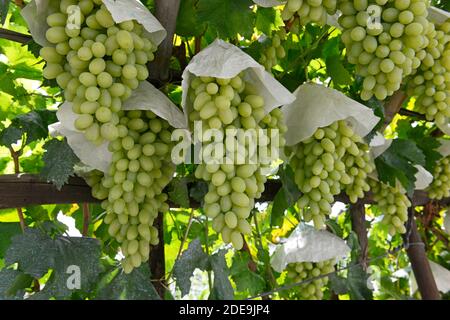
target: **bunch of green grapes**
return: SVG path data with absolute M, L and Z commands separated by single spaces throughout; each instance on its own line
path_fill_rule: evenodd
M 344 191 L 349 197 L 350 203 L 356 203 L 359 199 L 364 197 L 364 193 L 370 191 L 370 186 L 367 181 L 367 176 L 375 170 L 375 165 L 369 153 L 369 146 L 356 134 L 352 136 L 359 150 L 357 155 L 346 153 L 342 160 L 347 168 L 347 172 L 352 181 L 344 187 Z
M 286 40 L 286 29 L 282 28 L 275 32 L 275 33 L 270 40 L 270 45 L 265 48 L 262 54 L 259 62 L 263 65 L 267 71 L 270 71 L 273 67 L 277 65 L 279 60 L 284 58 L 286 55 L 286 53 L 283 46 L 282 47 L 282 42 Z
M 84 132 L 87 139 L 98 144 L 105 140 L 110 141 L 116 140 L 119 134 L 117 126 L 119 122 L 118 112 L 122 109 L 122 104 L 148 75 L 146 63 L 154 59 L 153 52 L 157 49 L 153 42 L 145 37 L 143 27 L 135 21 L 131 20 L 116 24 L 101 0 L 61 0 L 59 11 L 51 14 L 46 18 L 49 28 L 46 33 L 46 38 L 52 45 L 41 49 L 40 54 L 47 63 L 43 71 L 44 78 L 55 79 L 64 92 L 65 99 L 73 104 L 73 110 L 78 116 L 74 124 L 77 129 Z M 78 19 L 79 25 L 72 23 Z
M 336 14 L 337 0 L 288 0 L 282 12 L 282 17 L 284 21 L 289 20 L 296 14 L 299 16 L 300 22 L 303 26 L 309 23 L 316 23 L 321 25 L 325 25 L 327 21 L 327 14 L 332 15 Z
M 203 129 L 203 143 L 209 145 L 205 137 L 208 133 L 208 129 L 214 129 L 223 135 L 225 147 L 208 159 L 204 159 L 198 166 L 195 172 L 197 178 L 208 182 L 208 191 L 204 199 L 204 212 L 209 218 L 213 219 L 212 226 L 215 231 L 221 233 L 224 242 L 231 243 L 237 249 L 241 249 L 243 245 L 243 235 L 251 234 L 251 227 L 247 220 L 255 203 L 255 199 L 259 198 L 264 190 L 264 184 L 266 179 L 261 170 L 269 164 L 272 155 L 268 153 L 261 157 L 259 150 L 276 142 L 271 140 L 271 135 L 263 132 L 262 129 L 273 130 L 278 128 L 281 134 L 285 132 L 286 128 L 282 121 L 282 112 L 278 109 L 273 110 L 269 115 L 265 115 L 264 104 L 264 99 L 256 93 L 252 86 L 244 81 L 241 75 L 228 79 L 201 77 L 195 78 L 191 81 L 189 96 L 193 106 L 193 111 L 188 115 L 192 125 L 195 127 L 194 122 L 199 121 Z M 246 138 L 247 133 L 258 135 L 253 142 Z M 284 138 L 280 138 L 280 134 L 275 137 L 280 145 L 284 145 Z
M 288 282 L 296 283 L 331 273 L 335 271 L 335 266 L 336 262 L 335 259 L 332 259 L 319 262 L 308 262 L 292 263 L 287 266 L 287 276 Z M 294 288 L 295 294 L 297 296 L 301 299 L 310 300 L 321 300 L 323 297 L 323 289 L 328 282 L 328 277 L 324 277 L 312 280 L 311 282 L 303 284 Z
M 348 193 L 354 197 L 359 197 L 360 189 L 365 190 L 365 185 L 360 181 L 371 168 L 361 139 L 344 120 L 339 120 L 326 127 L 317 129 L 313 136 L 288 149 L 287 154 L 292 154 L 290 164 L 295 173 L 295 181 L 302 195 L 297 202 L 298 208 L 302 210 L 303 219 L 308 222 L 312 220 L 316 229 L 325 228 L 325 220 L 331 211 L 331 206 L 334 201 L 334 196 L 341 192 L 342 186 L 351 185 L 348 189 Z
M 416 96 L 415 106 L 419 112 L 423 112 L 429 121 L 433 120 L 439 125 L 445 125 L 449 122 L 450 112 L 450 22 L 446 22 L 436 30 L 434 26 L 428 32 L 429 43 L 425 50 L 426 54 L 418 71 L 409 82 L 408 93 L 411 96 Z
M 408 219 L 408 208 L 412 205 L 405 192 L 398 187 L 393 187 L 373 179 L 369 179 L 369 183 L 372 191 L 375 204 L 379 207 L 384 216 L 381 222 L 388 226 L 388 233 L 393 236 L 397 233 L 402 234 L 406 232 L 405 223 Z
M 356 73 L 363 78 L 363 87 L 360 95 L 363 100 L 368 100 L 373 96 L 382 101 L 399 89 L 403 79 L 413 73 L 419 66 L 425 55 L 425 47 L 429 44 L 426 35 L 431 25 L 427 19 L 427 13 L 428 0 L 342 0 L 339 4 L 339 8 L 342 13 L 338 20 L 343 29 L 342 40 L 346 46 L 348 62 L 356 65 Z
M 165 212 L 169 209 L 166 203 L 167 196 L 163 191 L 172 178 L 174 170 L 171 160 L 171 128 L 167 121 L 160 119 L 152 111 L 121 111 L 120 116 L 120 121 L 118 125 L 119 137 L 109 144 L 109 149 L 113 154 L 109 170 L 103 177 L 94 176 L 87 181 L 92 187 L 92 193 L 95 198 L 103 200 L 102 206 L 107 212 L 104 222 L 109 225 L 108 233 L 117 240 L 125 257 L 122 263 L 126 274 L 149 259 L 149 246 L 158 244 L 158 230 L 152 225 L 159 212 Z
M 445 197 L 450 197 L 450 157 L 445 157 L 439 161 L 436 165 L 434 169 L 433 175 L 434 179 L 430 185 L 427 189 L 430 198 L 439 200 Z

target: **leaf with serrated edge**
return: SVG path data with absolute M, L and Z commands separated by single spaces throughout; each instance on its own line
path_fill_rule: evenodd
M 61 141 L 56 139 L 53 139 L 44 144 L 44 148 L 46 152 L 43 157 L 45 165 L 41 172 L 41 175 L 46 181 L 54 183 L 57 188 L 61 189 L 64 184 L 67 183 L 69 177 L 73 175 L 74 171 L 74 166 L 79 160 L 65 140 Z

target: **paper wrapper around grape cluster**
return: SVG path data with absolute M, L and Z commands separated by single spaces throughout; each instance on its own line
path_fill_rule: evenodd
M 182 105 L 186 118 L 186 128 L 188 121 L 188 116 L 192 109 L 192 104 L 187 97 L 192 75 L 199 76 L 223 78 L 232 78 L 244 71 L 244 80 L 254 85 L 260 95 L 264 98 L 265 104 L 265 111 L 268 113 L 277 107 L 294 101 L 295 97 L 258 63 L 251 57 L 235 46 L 222 40 L 218 39 L 195 56 L 194 57 L 184 71 L 182 77 L 182 87 L 183 91 L 182 98 Z
M 278 272 L 285 270 L 287 265 L 291 263 L 308 262 L 318 262 L 333 259 L 340 259 L 346 256 L 350 251 L 350 249 L 344 240 L 329 232 L 324 230 L 317 230 L 311 226 L 304 224 L 299 224 L 289 237 L 285 241 L 284 243 L 277 245 L 271 257 L 271 265 L 274 270 Z
M 305 83 L 298 87 L 294 93 L 296 99 L 293 103 L 283 106 L 282 109 L 288 130 L 286 134 L 286 144 L 290 146 L 294 145 L 312 136 L 318 128 L 329 126 L 336 121 L 341 120 L 345 120 L 359 136 L 364 137 L 373 129 L 380 119 L 375 115 L 371 109 L 346 96 L 337 90 L 313 83 Z
M 52 135 L 64 135 L 67 139 L 68 143 L 81 162 L 95 169 L 106 172 L 112 159 L 112 155 L 108 148 L 108 141 L 102 144 L 97 146 L 85 138 L 84 133 L 75 129 L 74 122 L 77 116 L 72 110 L 72 104 L 69 102 L 65 102 L 60 107 L 56 114 L 59 122 L 48 126 Z M 167 120 L 170 125 L 175 128 L 184 128 L 185 123 L 183 114 L 178 107 L 173 104 L 165 95 L 148 82 L 144 81 L 139 86 L 124 103 L 123 110 L 140 110 L 151 111 L 161 118 Z
M 151 40 L 155 45 L 159 45 L 167 35 L 166 31 L 160 23 L 140 1 L 136 0 L 122 0 L 118 1 L 112 0 L 103 0 L 104 5 L 111 14 L 114 21 L 118 23 L 134 19 L 144 26 L 144 36 Z M 35 42 L 42 46 L 54 46 L 47 41 L 45 34 L 49 27 L 46 20 L 50 12 L 54 12 L 58 9 L 59 5 L 57 1 L 49 0 L 32 0 L 29 4 L 22 9 L 21 13 L 28 25 L 31 34 Z
M 393 141 L 392 139 L 386 139 L 381 133 L 377 133 L 372 139 L 369 145 L 371 152 L 372 156 L 374 159 L 378 157 L 388 149 L 391 145 Z M 415 175 L 415 190 L 424 190 L 430 185 L 433 180 L 433 175 L 422 166 L 420 165 L 414 165 L 418 171 Z M 378 181 L 378 176 L 376 170 L 369 175 L 370 179 L 371 178 Z M 398 181 L 397 180 L 397 185 L 400 189 L 404 189 Z M 447 151 L 450 153 L 450 144 Z

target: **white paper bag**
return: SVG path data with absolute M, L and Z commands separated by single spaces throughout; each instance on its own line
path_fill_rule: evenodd
M 345 257 L 350 251 L 350 249 L 344 240 L 329 232 L 324 230 L 317 230 L 311 226 L 304 224 L 299 224 L 296 228 L 283 244 L 277 245 L 271 257 L 271 265 L 274 270 L 278 272 L 282 272 L 288 264 L 300 262 L 318 262 L 335 258 L 339 259 Z
M 155 45 L 159 45 L 166 36 L 167 32 L 159 22 L 141 2 L 137 0 L 122 0 L 118 1 L 112 0 L 103 0 L 104 4 L 111 14 L 116 23 L 134 19 L 143 25 L 145 30 L 144 35 L 152 41 Z M 22 9 L 21 14 L 26 21 L 34 41 L 42 46 L 53 46 L 46 40 L 45 33 L 49 27 L 47 24 L 46 19 L 49 14 L 58 10 L 59 6 L 57 1 L 47 0 L 32 0 L 29 4 Z
M 184 71 L 182 77 L 183 78 L 182 85 L 183 92 L 182 97 L 182 104 L 186 119 L 186 127 L 188 127 L 188 116 L 192 108 L 192 104 L 187 97 L 192 75 L 199 76 L 208 76 L 220 78 L 230 78 L 234 77 L 245 70 L 244 80 L 248 81 L 258 89 L 258 93 L 265 99 L 265 111 L 268 113 L 272 110 L 277 107 L 294 101 L 295 97 L 258 63 L 251 57 L 235 46 L 222 40 L 218 39 L 195 56 L 194 57 Z
M 60 122 L 51 126 L 51 130 L 55 130 L 67 138 L 68 143 L 74 152 L 83 163 L 101 171 L 106 173 L 112 158 L 112 154 L 107 147 L 109 142 L 105 142 L 98 146 L 89 141 L 85 138 L 84 133 L 78 131 L 74 126 L 74 122 L 77 116 L 72 110 L 72 104 L 66 101 L 57 112 L 57 117 Z M 140 85 L 123 105 L 123 110 L 150 110 L 163 119 L 167 120 L 172 127 L 177 128 L 184 128 L 184 115 L 167 97 L 147 81 L 143 81 Z
M 318 128 L 327 126 L 338 120 L 346 120 L 356 133 L 362 137 L 366 136 L 378 122 L 379 118 L 375 115 L 371 109 L 355 101 L 334 89 L 325 87 L 321 85 L 313 83 L 305 83 L 298 87 L 294 93 L 296 100 L 292 103 L 282 107 L 288 130 L 286 134 L 286 143 L 288 146 L 296 144 L 312 136 Z

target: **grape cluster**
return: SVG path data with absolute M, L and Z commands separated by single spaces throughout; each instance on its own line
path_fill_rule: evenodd
M 262 54 L 259 62 L 263 65 L 267 71 L 270 71 L 273 67 L 277 65 L 279 60 L 284 58 L 287 55 L 282 44 L 286 39 L 286 31 L 283 27 L 280 30 L 276 31 L 270 40 L 270 44 L 264 50 Z
M 416 96 L 415 106 L 419 112 L 423 112 L 429 121 L 433 120 L 439 125 L 446 125 L 450 117 L 450 22 L 446 22 L 436 30 L 433 24 L 428 33 L 429 43 L 425 50 L 426 54 L 418 71 L 409 82 L 408 93 L 411 96 Z
M 405 192 L 398 187 L 393 187 L 373 179 L 369 179 L 369 183 L 372 191 L 375 204 L 379 207 L 384 216 L 381 222 L 382 223 L 388 226 L 388 233 L 393 236 L 397 233 L 401 233 L 402 234 L 406 232 L 405 223 L 408 218 L 408 208 L 412 205 Z
M 373 96 L 382 101 L 399 89 L 403 79 L 413 73 L 419 66 L 426 53 L 424 49 L 428 44 L 427 33 L 432 24 L 427 20 L 427 10 L 428 2 L 424 0 L 342 0 L 339 4 L 339 9 L 342 13 L 338 20 L 343 29 L 342 40 L 346 46 L 348 62 L 356 65 L 356 73 L 363 78 L 363 87 L 360 95 L 362 100 L 368 100 Z
M 123 111 L 118 113 L 121 117 L 117 126 L 119 138 L 109 143 L 109 150 L 113 153 L 112 162 L 107 173 L 103 177 L 96 175 L 87 180 L 92 187 L 92 193 L 95 198 L 103 200 L 102 206 L 107 212 L 104 222 L 109 225 L 108 233 L 120 243 L 122 252 L 125 257 L 122 262 L 126 274 L 149 259 L 149 244 L 154 245 L 158 243 L 158 230 L 152 225 L 159 212 L 165 212 L 169 209 L 166 203 L 167 197 L 163 190 L 170 181 L 174 172 L 174 167 L 171 161 L 171 128 L 167 121 L 160 119 L 151 111 Z
M 357 199 L 362 191 L 366 191 L 367 187 L 363 181 L 368 173 L 373 170 L 367 151 L 367 147 L 362 140 L 344 120 L 339 120 L 326 127 L 317 129 L 313 136 L 288 149 L 286 154 L 291 154 L 290 164 L 295 173 L 295 182 L 303 195 L 297 201 L 298 208 L 302 210 L 303 219 L 308 222 L 312 220 L 316 228 L 321 230 L 325 225 L 325 220 L 331 211 L 331 205 L 334 201 L 334 196 L 340 193 L 343 186 L 348 186 L 347 191 L 353 200 Z
M 427 190 L 430 198 L 439 200 L 445 197 L 450 197 L 450 157 L 445 157 L 439 161 L 436 165 L 434 169 L 433 176 L 434 178 Z
M 316 23 L 321 25 L 325 25 L 327 21 L 327 14 L 332 15 L 336 13 L 337 4 L 337 0 L 288 0 L 282 12 L 282 17 L 284 21 L 289 20 L 296 14 L 299 16 L 300 22 L 303 26 L 309 23 Z
M 46 38 L 52 45 L 41 49 L 40 54 L 47 63 L 43 71 L 44 78 L 55 79 L 64 92 L 65 99 L 73 104 L 73 110 L 78 116 L 74 124 L 77 129 L 84 132 L 87 139 L 95 143 L 100 143 L 104 140 L 113 141 L 118 138 L 118 126 L 119 121 L 118 112 L 122 109 L 122 104 L 148 75 L 146 63 L 154 59 L 153 52 L 157 49 L 153 42 L 145 37 L 142 25 L 132 20 L 116 24 L 101 0 L 61 0 L 58 12 L 50 14 L 47 18 L 48 29 L 46 33 Z
M 370 186 L 367 181 L 367 176 L 375 170 L 375 165 L 370 155 L 369 150 L 369 146 L 365 142 L 361 141 L 356 141 L 355 143 L 358 147 L 359 151 L 357 155 L 349 153 L 345 154 L 342 160 L 347 168 L 347 171 L 352 181 L 344 187 L 344 191 L 349 197 L 350 203 L 356 203 L 359 199 L 364 197 L 364 193 L 370 191 Z
M 335 266 L 336 262 L 335 259 L 331 259 L 319 262 L 308 262 L 292 263 L 287 266 L 287 278 L 289 282 L 296 283 L 323 275 L 331 273 L 335 271 Z M 300 285 L 294 289 L 295 293 L 300 299 L 311 300 L 321 300 L 323 297 L 323 289 L 328 282 L 328 277 L 323 277 L 321 278 L 312 280 L 311 282 Z
M 191 80 L 189 96 L 194 108 L 189 116 L 192 125 L 196 120 L 201 122 L 204 138 L 208 133 L 208 129 L 214 129 L 222 133 L 225 147 L 209 159 L 205 159 L 197 168 L 195 172 L 196 178 L 204 180 L 208 183 L 208 191 L 204 199 L 204 212 L 209 218 L 213 219 L 212 226 L 215 231 L 221 233 L 224 242 L 231 243 L 237 249 L 243 248 L 243 235 L 250 234 L 251 227 L 247 220 L 255 203 L 255 199 L 259 198 L 264 190 L 264 185 L 266 178 L 262 173 L 263 167 L 269 165 L 272 154 L 262 155 L 259 151 L 260 147 L 268 146 L 274 142 L 284 146 L 284 139 L 281 135 L 287 130 L 282 120 L 282 111 L 276 108 L 266 116 L 264 108 L 264 99 L 258 95 L 252 86 L 244 81 L 242 75 L 229 79 L 224 79 L 208 77 L 199 77 Z M 279 141 L 272 140 L 270 131 L 278 129 L 280 133 L 274 137 Z M 247 133 L 256 134 L 250 142 L 246 137 Z M 203 142 L 209 143 L 207 139 L 202 138 Z M 267 128 L 267 132 L 260 131 Z

